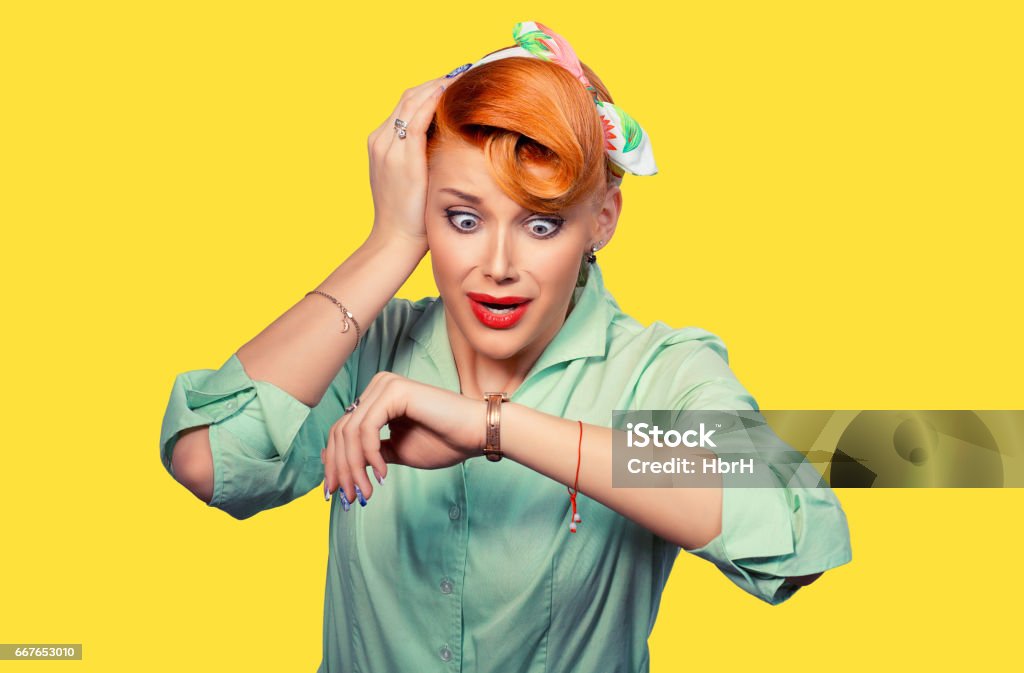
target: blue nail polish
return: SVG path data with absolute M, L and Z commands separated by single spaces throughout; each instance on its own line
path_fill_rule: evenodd
M 467 63 L 461 66 L 460 66 L 449 73 L 444 77 L 449 78 L 454 77 L 468 69 L 472 66 L 472 63 Z
M 355 491 L 361 506 L 366 507 L 367 502 L 362 493 L 358 485 L 355 486 Z
M 350 508 L 350 504 L 343 490 L 339 490 L 340 497 L 342 505 L 344 511 L 348 512 Z

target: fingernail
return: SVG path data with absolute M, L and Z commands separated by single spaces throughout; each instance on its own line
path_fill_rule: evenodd
M 358 485 L 355 486 L 355 491 L 361 506 L 366 507 L 367 501 L 364 497 Z
M 350 508 L 350 504 L 343 490 L 339 492 L 343 510 L 347 512 Z
M 449 78 L 454 77 L 468 69 L 472 66 L 472 63 L 467 63 L 461 66 L 460 66 L 449 73 L 444 77 Z
M 373 472 L 379 484 L 382 484 L 383 480 L 383 478 L 376 469 L 377 468 L 373 467 Z
M 326 501 L 330 500 L 330 497 L 327 484 L 325 480 L 323 487 L 325 500 Z

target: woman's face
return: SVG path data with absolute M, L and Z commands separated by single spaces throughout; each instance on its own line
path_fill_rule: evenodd
M 455 139 L 436 149 L 431 157 L 426 212 L 426 231 L 435 280 L 452 323 L 476 352 L 496 360 L 523 357 L 537 358 L 563 324 L 584 254 L 599 241 L 609 242 L 621 207 L 621 197 L 616 186 L 597 207 L 590 199 L 554 215 L 529 212 L 505 195 L 491 177 L 482 149 Z M 535 169 L 543 176 L 547 169 Z

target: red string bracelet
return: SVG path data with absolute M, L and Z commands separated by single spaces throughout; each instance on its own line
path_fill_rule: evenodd
M 578 420 L 579 428 L 578 453 L 578 459 L 574 485 L 572 488 L 566 487 L 570 496 L 573 514 L 572 521 L 570 525 L 570 530 L 573 534 L 577 532 L 577 523 L 583 522 L 580 516 L 577 512 L 577 503 L 576 498 L 578 490 L 578 482 L 581 457 L 581 447 L 583 428 L 582 421 Z

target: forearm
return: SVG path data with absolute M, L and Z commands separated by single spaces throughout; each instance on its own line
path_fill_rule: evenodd
M 205 503 L 209 504 L 212 498 L 214 487 L 213 462 L 209 434 L 209 426 L 199 426 L 183 432 L 175 444 L 172 456 L 172 472 L 175 479 Z
M 579 426 L 576 421 L 560 418 L 514 403 L 504 403 L 502 407 L 501 436 L 502 449 L 507 457 L 568 486 L 576 482 L 577 461 L 579 464 L 578 492 L 595 500 L 680 547 L 690 550 L 705 546 L 722 532 L 723 492 L 719 475 L 703 476 L 708 487 L 651 488 L 612 488 L 612 444 L 615 430 L 585 423 L 579 454 L 576 449 L 579 438 Z M 806 586 L 821 577 L 820 573 L 786 578 L 791 585 Z M 714 454 L 692 449 L 689 453 L 692 458 L 713 458 Z
M 343 317 L 337 306 L 324 296 L 314 294 L 303 297 L 290 309 L 237 351 L 237 356 L 251 379 L 272 383 L 310 407 L 317 405 L 332 381 L 356 347 L 356 329 L 351 324 L 347 333 L 340 333 Z M 425 253 L 425 249 L 397 237 L 384 238 L 372 235 L 316 288 L 338 299 L 355 317 L 364 332 L 413 271 Z
M 655 488 L 612 488 L 612 445 L 614 430 L 584 423 L 579 465 L 579 492 L 615 511 L 669 541 L 685 549 L 693 549 L 707 544 L 721 532 L 722 514 L 722 490 L 720 477 L 709 477 L 707 487 Z M 515 403 L 504 403 L 502 407 L 501 434 L 502 449 L 507 457 L 568 486 L 572 486 L 576 479 L 579 427 L 576 421 L 559 418 Z M 715 455 L 694 451 L 694 457 L 711 457 Z M 580 512 L 585 521 L 585 512 Z

